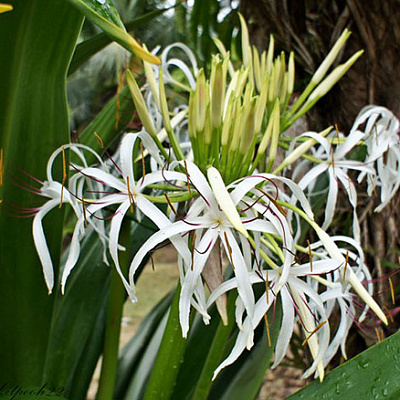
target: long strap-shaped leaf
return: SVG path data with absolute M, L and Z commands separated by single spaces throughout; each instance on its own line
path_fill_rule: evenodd
M 86 40 L 83 42 L 78 44 L 76 48 L 67 74 L 70 75 L 74 72 L 94 55 L 112 42 L 112 38 L 103 32 L 91 38 Z M 161 9 L 157 9 L 140 16 L 125 24 L 127 31 L 131 31 L 136 30 L 161 15 L 176 5 Z
M 18 187 L 20 180 L 30 185 L 41 186 L 21 171 L 43 179 L 47 160 L 54 149 L 69 140 L 69 130 L 65 88 L 66 72 L 82 21 L 81 17 L 71 5 L 61 0 L 12 1 L 14 11 L 0 15 L 0 147 L 3 151 L 4 173 L 0 197 L 4 201 L 0 206 L 0 356 L 2 366 L 0 370 L 0 381 L 23 386 L 41 385 L 43 367 L 47 347 L 54 297 L 47 294 L 40 263 L 33 244 L 31 228 L 32 219 L 16 218 L 11 215 L 17 213 L 20 207 L 33 207 L 38 205 L 38 197 Z M 61 241 L 63 210 L 53 212 L 46 217 L 45 230 L 54 260 L 58 259 Z
M 115 41 L 128 50 L 137 54 L 137 56 L 148 62 L 156 64 L 160 64 L 159 59 L 140 46 L 136 41 L 126 30 L 111 0 L 103 0 L 99 1 L 95 0 L 68 0 L 89 19 L 98 26 Z
M 344 364 L 336 368 L 328 374 L 322 383 L 315 381 L 290 397 L 290 400 L 349 399 L 400 399 L 400 385 L 399 381 L 400 365 L 400 331 L 387 339 L 365 351 Z

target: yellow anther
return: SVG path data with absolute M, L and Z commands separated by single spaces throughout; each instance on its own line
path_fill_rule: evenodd
M 95 132 L 93 133 L 96 138 L 98 142 L 100 147 L 103 149 L 105 149 L 105 147 L 102 140 L 99 135 Z
M 307 240 L 308 245 L 308 249 L 310 264 L 310 271 L 313 272 L 313 260 L 312 255 L 311 248 L 309 240 Z
M 234 269 L 234 265 L 232 257 L 232 250 L 228 240 L 227 234 L 224 230 L 224 236 L 226 243 L 228 252 L 229 260 L 232 266 L 233 271 Z
M 88 224 L 86 210 L 85 200 L 86 199 L 82 198 L 82 204 L 84 217 L 85 225 L 86 229 L 88 226 Z
M 302 346 L 304 346 L 315 333 L 323 326 L 328 322 L 325 320 L 318 324 L 314 330 L 312 331 L 311 332 L 302 343 Z
M 345 284 L 346 276 L 347 269 L 349 257 L 349 253 L 347 250 L 346 255 L 345 264 L 344 268 L 343 279 L 343 284 Z
M 389 283 L 391 296 L 392 300 L 392 304 L 395 305 L 395 296 L 393 283 L 391 277 L 388 278 Z
M 378 196 L 375 184 L 371 175 L 369 175 L 370 180 L 373 187 L 373 190 L 375 197 L 379 197 Z
M 394 323 L 394 320 L 392 315 L 390 311 L 387 306 L 383 305 L 385 306 L 383 306 L 388 316 L 391 323 Z
M 383 339 L 383 333 L 381 336 L 382 331 L 381 333 L 381 330 L 376 327 L 375 326 L 375 331 L 377 338 L 378 342 L 380 343 Z
M 176 217 L 180 217 L 179 216 L 171 201 L 166 193 L 165 192 L 163 193 L 169 206 L 170 207 L 172 212 L 174 213 Z
M 185 159 L 184 161 L 184 165 L 185 171 L 187 178 L 187 183 L 189 195 L 191 198 L 191 192 L 190 183 L 189 172 L 188 174 L 187 163 Z
M 130 182 L 129 177 L 128 175 L 126 179 L 127 181 L 128 197 L 129 197 L 130 205 L 130 209 L 133 214 L 134 208 L 133 209 L 134 201 L 133 195 L 130 189 Z
M 268 318 L 267 314 L 265 313 L 264 315 L 264 319 L 266 327 L 267 332 L 268 346 L 268 347 L 272 347 L 271 337 L 270 334 L 270 330 Z

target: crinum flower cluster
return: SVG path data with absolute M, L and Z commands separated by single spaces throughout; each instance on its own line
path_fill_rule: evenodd
M 294 103 L 290 104 L 294 83 L 294 55 L 290 55 L 288 64 L 283 54 L 274 59 L 273 39 L 268 51 L 260 54 L 249 43 L 246 25 L 242 19 L 243 65 L 235 71 L 228 52 L 217 42 L 221 53 L 213 58 L 210 78 L 196 65 L 191 68 L 178 59 L 169 60 L 162 54 L 164 65 L 159 70 L 144 62 L 148 85 L 143 95 L 133 75 L 127 71 L 127 82 L 143 127 L 142 132 L 125 134 L 116 155 L 107 163 L 97 156 L 98 165 L 88 167 L 82 152 L 91 150 L 79 145 L 68 145 L 81 159 L 80 165 L 71 164 L 69 183 L 55 181 L 51 175 L 52 163 L 67 147 L 56 151 L 49 161 L 48 178 L 37 193 L 50 199 L 37 213 L 34 219 L 33 234 L 49 290 L 53 287 L 52 266 L 41 222 L 45 214 L 62 203 L 71 204 L 77 219 L 61 283 L 64 290 L 68 276 L 78 261 L 81 239 L 90 224 L 98 233 L 119 274 L 132 301 L 137 301 L 135 293 L 136 271 L 148 252 L 168 239 L 177 251 L 181 285 L 179 316 L 183 337 L 190 332 L 189 315 L 193 307 L 198 311 L 207 325 L 210 319 L 208 309 L 215 301 L 222 320 L 226 323 L 226 292 L 237 291 L 235 318 L 239 333 L 232 351 L 214 373 L 234 362 L 244 350 L 253 347 L 254 330 L 264 318 L 268 327 L 267 311 L 280 299 L 282 307 L 282 321 L 276 344 L 274 366 L 278 365 L 286 354 L 296 323 L 300 324 L 314 361 L 304 376 L 315 373 L 322 380 L 325 367 L 340 347 L 344 357 L 346 338 L 352 323 L 363 320 L 369 308 L 387 325 L 387 318 L 373 298 L 373 286 L 360 244 L 357 214 L 357 193 L 348 171 L 357 171 L 359 181 L 367 177 L 369 189 L 380 187 L 381 210 L 394 195 L 399 185 L 399 122 L 387 109 L 372 106 L 361 112 L 348 137 L 329 128 L 320 133 L 310 132 L 295 138 L 285 137 L 285 130 L 314 105 L 340 78 L 362 53 L 358 53 L 326 75 L 350 33 L 344 32 L 312 78 L 310 84 Z M 130 212 L 138 218 L 145 215 L 156 225 L 157 231 L 146 241 L 132 259 L 127 277 L 121 270 L 118 255 L 120 229 L 123 221 Z M 341 182 L 353 209 L 353 237 L 330 236 L 329 231 Z M 178 81 L 180 89 L 188 92 L 188 103 L 171 118 L 164 86 L 177 84 L 170 66 L 181 69 L 188 82 Z M 330 179 L 322 228 L 316 221 L 309 199 L 315 195 L 316 180 L 323 173 Z M 366 148 L 366 159 L 357 161 L 347 158 L 351 151 L 360 145 Z M 340 321 L 334 333 L 328 320 L 336 306 L 340 311 Z M 255 296 L 254 285 L 265 285 L 265 293 L 259 298 Z M 306 244 L 299 242 L 302 233 L 317 239 Z M 365 306 L 357 313 L 356 298 L 360 298 Z M 150 157 L 151 171 L 146 171 L 144 157 Z M 276 162 L 278 151 L 286 152 L 282 162 Z M 182 46 L 193 65 L 195 59 L 187 48 Z M 224 273 L 229 264 L 232 276 L 226 280 Z M 179 139 L 186 129 L 187 134 L 183 146 Z M 220 262 L 212 264 L 213 254 L 220 256 Z M 161 211 L 160 203 L 167 205 L 167 211 Z M 212 278 L 205 270 L 212 268 Z

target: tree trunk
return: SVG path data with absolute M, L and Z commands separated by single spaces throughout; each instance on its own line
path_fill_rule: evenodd
M 344 62 L 357 50 L 364 49 L 365 53 L 326 97 L 317 104 L 308 117 L 309 126 L 314 130 L 320 130 L 336 122 L 342 132 L 348 132 L 356 116 L 364 105 L 373 104 L 387 107 L 399 118 L 400 112 L 400 0 L 369 1 L 353 0 L 340 0 L 326 1 L 310 0 L 305 2 L 293 0 L 240 0 L 240 10 L 248 22 L 250 35 L 253 42 L 260 50 L 268 47 L 269 35 L 273 33 L 278 49 L 295 51 L 298 81 L 309 79 L 341 33 L 346 27 L 353 32 L 337 62 Z M 385 265 L 385 260 L 397 264 L 400 233 L 399 197 L 397 197 L 379 214 L 374 213 L 376 199 L 370 198 L 360 199 L 358 210 L 360 215 L 364 215 L 362 223 L 363 233 L 363 245 L 368 251 L 368 261 L 378 279 L 377 288 L 380 303 L 393 309 L 389 283 L 384 276 L 390 271 Z

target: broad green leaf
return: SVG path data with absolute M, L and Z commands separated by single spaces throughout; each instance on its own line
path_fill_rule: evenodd
M 255 336 L 255 343 L 253 347 L 249 352 L 245 351 L 236 362 L 221 372 L 211 389 L 209 400 L 229 400 L 256 399 L 263 382 L 266 372 L 270 366 L 280 328 L 281 309 L 278 305 L 275 312 L 275 322 L 270 326 L 271 346 L 269 346 L 266 328 L 263 323 L 256 329 Z M 272 321 L 273 310 L 268 311 L 268 321 Z
M 28 184 L 39 185 L 20 171 L 24 171 L 40 179 L 44 178 L 47 159 L 55 148 L 69 140 L 69 130 L 65 88 L 65 76 L 71 56 L 82 22 L 80 15 L 67 2 L 60 0 L 33 0 L 24 2 L 12 1 L 14 11 L 0 15 L 0 35 L 2 42 L 0 49 L 0 146 L 3 150 L 5 168 L 0 197 L 3 201 L 0 207 L 0 337 L 1 355 L 0 382 L 23 385 L 41 385 L 53 308 L 54 297 L 47 294 L 41 266 L 32 240 L 32 218 L 15 218 L 12 214 L 18 214 L 18 207 L 35 207 L 43 202 L 37 197 L 20 188 L 15 181 L 19 179 Z M 45 217 L 45 229 L 56 271 L 61 244 L 63 210 L 55 210 Z
M 175 295 L 170 308 L 168 318 L 160 346 L 146 389 L 144 400 L 159 400 L 163 399 L 167 400 L 171 397 L 184 355 L 187 343 L 187 339 L 182 337 L 182 332 L 179 320 L 179 302 L 181 290 L 181 285 L 178 283 Z M 190 318 L 190 324 L 194 318 Z
M 89 342 L 93 340 L 93 329 L 100 314 L 104 313 L 109 291 L 110 273 L 110 268 L 103 263 L 102 259 L 103 249 L 96 232 L 90 231 L 82 242 L 81 256 L 67 283 L 65 294 L 61 296 L 60 289 L 57 293 L 52 322 L 49 332 L 50 337 L 44 373 L 44 379 L 65 387 L 65 395 L 69 397 L 72 391 L 78 389 L 82 384 L 80 376 L 76 376 L 75 371 L 79 364 L 83 364 L 92 357 L 91 353 L 86 353 Z M 99 336 L 103 338 L 104 326 L 96 332 Z M 96 363 L 100 354 L 95 354 Z
M 136 334 L 125 347 L 121 350 L 120 355 L 118 368 L 117 379 L 114 395 L 114 398 L 121 399 L 125 396 L 131 383 L 134 379 L 135 374 L 139 371 L 139 367 L 142 361 L 150 342 L 162 321 L 170 305 L 173 298 L 173 292 L 171 292 L 162 299 L 149 313 L 142 322 L 139 327 Z M 154 361 L 154 358 L 148 367 L 148 375 L 150 372 L 150 368 Z M 158 340 L 161 341 L 161 334 Z
M 130 95 L 129 89 L 126 87 L 122 90 L 107 103 L 99 113 L 82 132 L 79 136 L 79 142 L 89 146 L 99 154 L 102 154 L 104 151 L 95 136 L 94 133 L 98 134 L 106 148 L 125 130 L 132 118 L 134 108 L 132 99 Z M 90 164 L 96 162 L 95 156 L 87 152 L 85 155 L 88 163 Z
M 400 367 L 400 332 L 397 333 L 368 349 L 342 365 L 336 368 L 327 374 L 323 382 L 315 381 L 288 398 L 291 400 L 318 400 L 322 399 L 326 400 L 337 399 L 363 399 L 367 400 L 400 399 L 400 385 L 399 381 Z
M 91 58 L 95 54 L 112 42 L 112 39 L 104 33 L 101 33 L 77 45 L 67 74 L 70 75 L 76 71 L 80 66 Z M 148 23 L 160 15 L 174 7 L 174 6 L 166 8 L 157 9 L 139 17 L 131 21 L 126 24 L 126 29 L 128 32 L 136 30 Z
M 101 348 L 105 325 L 104 313 L 108 299 L 111 268 L 103 263 L 103 248 L 97 234 L 92 231 L 83 239 L 81 256 L 67 283 L 65 295 L 57 294 L 52 324 L 50 332 L 50 340 L 46 362 L 45 375 L 46 380 L 65 386 L 65 395 L 69 396 L 75 400 L 79 400 L 78 394 L 86 393 L 90 379 L 102 350 Z M 129 251 L 130 257 L 134 254 L 153 232 L 153 231 L 134 223 L 131 234 L 134 239 Z M 82 379 L 81 371 L 85 371 L 86 379 Z M 97 345 L 91 343 L 97 341 Z M 91 372 L 89 366 L 94 369 Z
M 127 32 L 111 0 L 67 0 L 72 4 L 90 20 L 99 27 L 115 41 L 128 50 L 134 53 L 140 58 L 148 62 L 155 64 L 160 64 L 160 60 L 155 56 L 150 53 L 138 44 L 136 40 Z

